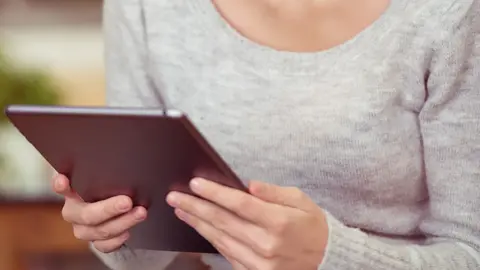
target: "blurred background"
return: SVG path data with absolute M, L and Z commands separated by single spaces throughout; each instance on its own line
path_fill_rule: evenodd
M 3 113 L 3 107 L 10 103 L 69 105 L 104 105 L 104 86 L 103 51 L 101 24 L 101 0 L 0 0 L 0 192 L 0 270 L 46 270 L 105 269 L 90 253 L 86 244 L 74 239 L 71 227 L 61 220 L 62 200 L 50 192 L 50 179 L 53 172 L 42 158 L 6 120 Z
M 47 163 L 27 141 L 8 122 L 2 109 L 9 104 L 96 106 L 104 104 L 103 32 L 101 28 L 102 0 L 0 0 L 0 270 L 104 270 L 108 269 L 90 252 L 87 244 L 74 238 L 71 225 L 61 219 L 62 199 L 51 192 L 50 183 L 53 171 Z M 166 269 L 190 270 L 205 270 L 210 269 L 197 254 L 183 254 L 176 256 Z

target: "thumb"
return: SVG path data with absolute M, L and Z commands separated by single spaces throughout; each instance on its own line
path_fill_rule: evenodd
M 317 210 L 318 206 L 301 190 L 295 187 L 283 187 L 263 182 L 257 181 L 251 181 L 249 184 L 249 190 L 252 195 L 264 201 L 269 202 L 275 204 L 302 210 L 307 212 L 311 212 Z
M 66 176 L 59 174 L 53 177 L 53 188 L 56 193 L 63 196 L 66 199 L 71 199 L 79 201 L 83 201 L 77 193 L 71 188 L 69 179 Z

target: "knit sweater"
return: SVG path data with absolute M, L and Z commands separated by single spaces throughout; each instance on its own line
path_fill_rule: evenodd
M 467 270 L 480 269 L 480 0 L 393 0 L 383 15 L 371 25 L 347 42 L 323 51 L 302 53 L 277 50 L 257 43 L 243 36 L 224 20 L 210 0 L 106 0 L 104 15 L 106 41 L 107 99 L 110 106 L 143 107 L 171 107 L 184 111 L 241 179 L 258 179 L 279 185 L 299 187 L 326 211 L 329 228 L 328 243 L 321 270 L 381 269 L 402 270 Z M 113 269 L 163 269 L 176 254 L 171 252 L 136 250 L 134 258 L 125 249 L 109 254 L 97 254 Z M 215 269 L 229 269 L 228 263 L 219 256 L 205 255 L 203 259 Z

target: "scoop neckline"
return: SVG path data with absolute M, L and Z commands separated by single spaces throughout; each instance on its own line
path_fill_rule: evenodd
M 388 30 L 389 26 L 392 22 L 392 14 L 400 1 L 395 0 L 391 0 L 388 6 L 382 14 L 374 21 L 353 37 L 338 45 L 324 50 L 309 52 L 299 52 L 276 49 L 272 47 L 258 43 L 246 37 L 237 30 L 227 21 L 224 18 L 215 6 L 212 0 L 188 0 L 192 4 L 193 12 L 198 12 L 209 29 L 214 33 L 218 33 L 220 38 L 224 38 L 228 40 L 236 50 L 239 60 L 247 61 L 253 64 L 258 64 L 263 67 L 268 63 L 270 71 L 287 72 L 297 71 L 298 72 L 314 72 L 320 61 L 324 65 L 332 64 L 347 51 L 353 47 L 364 42 L 371 42 L 376 39 L 375 33 L 381 33 Z

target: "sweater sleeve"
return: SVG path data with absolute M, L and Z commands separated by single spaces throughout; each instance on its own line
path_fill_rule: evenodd
M 426 82 L 427 97 L 418 119 L 424 148 L 425 179 L 429 194 L 429 204 L 419 229 L 428 238 L 424 244 L 413 244 L 395 245 L 381 241 L 359 230 L 348 227 L 327 213 L 330 229 L 326 254 L 319 270 L 381 269 L 404 270 L 469 270 L 480 269 L 480 32 L 480 1 L 472 0 L 468 10 L 463 10 L 456 22 L 444 22 L 433 34 L 437 40 L 434 48 Z M 454 1 L 450 11 L 457 12 L 465 2 L 461 1 Z

